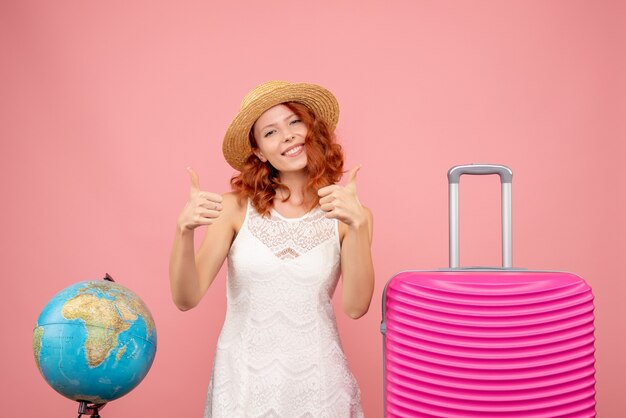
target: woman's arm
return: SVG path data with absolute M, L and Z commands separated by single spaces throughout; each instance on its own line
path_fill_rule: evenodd
M 350 171 L 346 186 L 334 185 L 328 186 L 319 190 L 321 209 L 327 212 L 326 217 L 337 219 L 342 222 L 340 226 L 341 245 L 341 267 L 343 284 L 342 305 L 344 312 L 354 319 L 361 317 L 366 313 L 369 307 L 374 287 L 374 272 L 371 254 L 371 242 L 373 231 L 373 221 L 371 212 L 360 204 L 356 191 L 356 174 L 361 167 L 356 167 Z
M 346 225 L 341 247 L 341 264 L 343 292 L 342 297 L 342 308 L 347 315 L 354 319 L 358 319 L 368 311 L 374 288 L 374 271 L 371 253 L 371 243 L 373 228 L 373 218 L 370 210 L 363 207 L 365 217 L 364 222 Z
M 172 296 L 174 302 L 179 309 L 184 311 L 196 307 L 216 276 L 228 253 L 231 244 L 236 232 L 236 220 L 239 216 L 239 204 L 236 197 L 230 193 L 223 196 L 199 190 L 197 175 L 191 169 L 192 185 L 190 199 L 179 217 L 170 258 L 169 273 Z M 196 228 L 203 225 L 207 225 L 205 236 L 199 251 L 195 255 L 194 242 L 194 232 Z

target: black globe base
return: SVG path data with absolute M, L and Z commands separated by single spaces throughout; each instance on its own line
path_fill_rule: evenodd
M 94 418 L 102 418 L 99 414 L 99 410 L 103 408 L 107 403 L 101 404 L 96 404 L 86 401 L 79 401 L 78 415 L 79 413 L 78 418 L 80 418 L 84 415 Z

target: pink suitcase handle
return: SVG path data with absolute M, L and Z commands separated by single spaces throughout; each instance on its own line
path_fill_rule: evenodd
M 512 268 L 512 246 L 511 227 L 512 223 L 511 204 L 512 200 L 511 193 L 512 173 L 511 169 L 503 165 L 483 164 L 471 164 L 469 165 L 461 165 L 452 167 L 448 172 L 449 192 L 449 265 L 451 269 L 460 269 L 459 260 L 459 196 L 458 189 L 461 175 L 465 174 L 476 175 L 485 175 L 496 174 L 500 175 L 502 196 L 502 268 Z

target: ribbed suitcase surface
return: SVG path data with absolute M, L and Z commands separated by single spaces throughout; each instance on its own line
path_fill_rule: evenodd
M 444 271 L 440 272 L 403 272 L 390 279 L 385 292 L 385 361 L 386 417 L 527 417 L 595 417 L 593 297 L 589 286 L 579 277 L 569 273 L 516 271 L 500 272 L 485 271 L 467 272 Z
M 593 294 L 583 279 L 571 273 L 512 269 L 511 208 L 511 190 L 512 172 L 507 166 L 475 164 L 454 167 L 448 172 L 450 208 L 450 268 L 436 271 L 408 271 L 397 274 L 388 282 L 383 294 L 384 376 L 386 417 L 487 418 L 520 418 L 595 417 L 594 318 Z M 459 233 L 458 188 L 462 174 L 499 174 L 502 186 L 502 268 L 459 268 Z

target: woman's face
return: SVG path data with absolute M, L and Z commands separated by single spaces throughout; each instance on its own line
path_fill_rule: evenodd
M 253 132 L 258 148 L 253 151 L 261 161 L 269 161 L 272 166 L 280 172 L 297 171 L 303 170 L 307 164 L 306 150 L 304 144 L 308 130 L 304 122 L 291 110 L 282 103 L 267 110 L 258 118 L 253 127 Z

